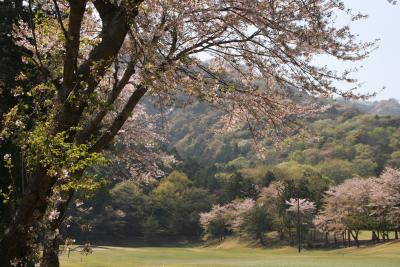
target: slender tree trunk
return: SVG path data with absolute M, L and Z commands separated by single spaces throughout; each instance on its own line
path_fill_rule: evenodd
M 351 233 L 350 235 L 351 230 L 347 230 L 347 235 L 348 247 L 351 247 Z
M 284 238 L 284 234 L 283 230 L 280 230 L 279 232 L 279 236 L 280 240 L 283 240 Z M 291 236 L 291 232 L 289 228 L 289 230 Z
M 379 231 L 376 231 L 375 234 L 376 234 L 376 238 L 377 242 L 380 242 L 380 235 Z
M 313 230 L 313 240 L 315 243 L 317 234 L 315 227 Z
M 371 241 L 376 242 L 377 239 L 376 234 L 374 230 L 372 230 L 371 239 Z
M 325 232 L 325 244 L 328 245 L 329 243 L 328 237 L 329 233 L 327 232 Z
M 394 231 L 395 234 L 395 238 L 396 240 L 399 239 L 398 231 L 396 228 Z
M 289 233 L 290 245 L 293 246 L 294 244 L 294 236 L 292 231 L 290 227 L 288 231 L 289 231 Z
M 298 251 L 300 254 L 301 250 L 301 230 L 300 225 L 301 227 L 300 214 L 300 210 L 299 201 L 300 201 L 298 197 L 297 202 L 297 227 L 298 243 Z
M 356 233 L 355 238 L 357 245 L 357 247 L 360 247 L 359 240 L 358 236 L 359 238 L 359 232 L 357 229 Z
M 257 236 L 258 234 L 258 238 L 259 240 L 261 245 L 264 246 L 265 246 L 265 243 L 264 238 L 262 233 L 258 233 Z
M 350 231 L 351 235 L 355 241 L 357 246 L 357 247 L 361 247 L 360 246 L 358 238 L 359 231 L 357 230 L 355 230 L 355 234 L 354 235 L 352 231 Z
M 344 231 L 342 234 L 342 236 L 343 246 L 346 247 L 346 236 Z
M 337 246 L 337 236 L 335 231 L 334 235 L 334 239 L 335 247 Z

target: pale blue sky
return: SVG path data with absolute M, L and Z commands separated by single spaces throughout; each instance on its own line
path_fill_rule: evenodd
M 372 40 L 376 38 L 380 38 L 379 49 L 373 52 L 370 58 L 361 63 L 364 68 L 354 76 L 364 82 L 362 92 L 368 92 L 379 91 L 383 86 L 387 86 L 385 90 L 379 93 L 375 99 L 384 99 L 393 98 L 400 99 L 400 7 L 399 2 L 396 7 L 391 5 L 385 0 L 344 0 L 345 4 L 352 9 L 370 15 L 367 20 L 362 21 L 351 24 L 353 32 L 359 34 L 361 40 Z M 326 62 L 333 68 L 342 68 L 338 62 Z
M 363 61 L 352 64 L 347 64 L 323 57 L 318 57 L 316 62 L 321 65 L 327 65 L 330 69 L 335 70 L 354 69 L 352 68 L 362 66 L 363 68 L 352 76 L 363 83 L 360 93 L 371 93 L 375 92 L 379 93 L 376 97 L 369 100 L 379 100 L 393 98 L 400 100 L 400 2 L 395 6 L 388 3 L 387 0 L 343 0 L 347 7 L 353 9 L 354 13 L 360 12 L 369 16 L 366 20 L 357 21 L 350 24 L 353 33 L 359 35 L 359 39 L 365 41 L 372 41 L 378 38 L 380 41 L 378 42 L 379 48 L 372 53 L 369 58 Z M 349 24 L 349 17 L 338 14 L 337 25 Z M 338 88 L 345 89 L 355 86 L 349 86 L 336 84 Z M 201 58 L 208 59 L 207 54 L 202 54 Z M 387 87 L 382 91 L 381 89 Z

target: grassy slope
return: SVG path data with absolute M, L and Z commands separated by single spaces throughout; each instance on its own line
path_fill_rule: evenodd
M 389 243 L 363 248 L 353 248 L 319 251 L 304 251 L 299 255 L 295 248 L 286 247 L 280 248 L 271 248 L 267 249 L 243 247 L 236 239 L 226 241 L 221 245 L 207 248 L 203 247 L 186 247 L 182 248 L 160 247 L 127 248 L 115 247 L 104 247 L 96 249 L 92 255 L 84 256 L 76 252 L 71 254 L 69 259 L 64 255 L 62 259 L 61 267 L 121 267 L 144 266 L 166 266 L 170 267 L 187 266 L 196 266 L 200 267 L 207 266 L 215 266 L 222 267 L 229 266 L 302 267 L 400 267 L 400 242 Z

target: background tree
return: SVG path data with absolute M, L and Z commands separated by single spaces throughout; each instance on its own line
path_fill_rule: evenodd
M 205 212 L 200 214 L 200 222 L 205 232 L 207 238 L 218 238 L 220 241 L 224 239 L 227 234 L 228 234 L 230 226 L 232 222 L 231 209 L 232 211 L 232 204 L 228 204 L 223 206 L 217 205 L 213 206 L 209 212 Z
M 265 245 L 264 235 L 267 230 L 271 229 L 271 223 L 266 210 L 265 207 L 257 203 L 253 200 L 248 199 L 238 204 L 236 208 L 237 212 L 235 215 L 235 219 L 232 226 L 233 231 L 240 233 L 242 235 L 258 241 L 261 245 Z
M 341 184 L 330 188 L 326 193 L 324 209 L 320 213 L 316 223 L 322 230 L 342 234 L 345 238 L 346 234 L 349 246 L 352 237 L 358 246 L 359 246 L 358 234 L 360 230 L 365 229 L 375 230 L 375 219 L 373 215 L 371 193 L 374 187 L 378 187 L 373 179 L 368 179 L 354 178 L 346 180 Z
M 165 235 L 187 235 L 185 236 L 194 235 L 200 232 L 200 227 L 196 224 L 199 220 L 199 213 L 203 212 L 209 209 L 211 206 L 209 195 L 206 190 L 192 187 L 192 183 L 185 174 L 174 171 L 169 176 L 162 180 L 152 193 L 152 198 L 154 206 L 154 212 L 157 217 Z

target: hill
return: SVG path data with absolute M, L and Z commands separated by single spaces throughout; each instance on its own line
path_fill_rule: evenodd
M 257 158 L 253 149 L 254 140 L 246 126 L 236 131 L 223 134 L 217 133 L 221 126 L 218 119 L 220 115 L 207 105 L 200 103 L 175 111 L 170 118 L 169 133 L 171 137 L 170 147 L 176 149 L 183 159 L 191 159 L 204 164 L 224 164 L 241 168 L 261 164 L 274 165 L 289 161 L 295 161 L 302 164 L 317 165 L 328 162 L 339 161 L 350 168 L 354 169 L 356 174 L 363 176 L 378 174 L 386 165 L 390 164 L 395 167 L 399 167 L 399 156 L 397 152 L 400 148 L 396 141 L 400 136 L 400 117 L 395 115 L 400 104 L 395 100 L 390 100 L 365 104 L 361 104 L 357 102 L 343 103 L 339 101 L 323 114 L 319 114 L 303 122 L 304 126 L 309 132 L 308 138 L 300 138 L 300 135 L 284 136 L 282 142 L 277 146 L 266 140 L 261 143 L 266 149 L 266 159 L 262 161 Z M 368 170 L 361 171 L 365 166 L 369 166 Z M 395 114 L 392 116 L 386 115 L 382 116 L 379 114 Z M 393 105 L 386 106 L 386 102 Z
M 384 116 L 400 116 L 400 105 L 398 100 L 394 99 L 387 99 L 389 100 L 384 100 L 369 102 L 365 101 L 359 102 L 361 101 L 355 102 L 353 101 L 349 103 L 350 102 L 344 101 L 340 101 L 341 104 L 346 104 L 358 109 L 362 112 L 363 112 L 375 115 Z

